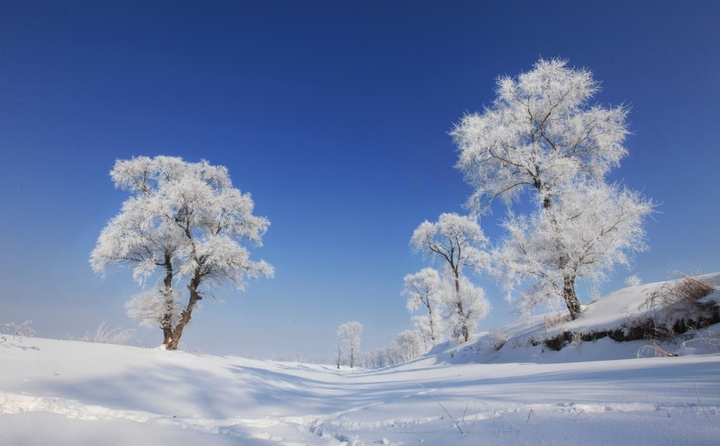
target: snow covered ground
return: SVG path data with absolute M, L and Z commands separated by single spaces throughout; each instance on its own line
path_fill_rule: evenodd
M 145 445 L 171 444 L 176 445 L 330 445 L 417 444 L 440 445 L 504 444 L 720 444 L 720 354 L 715 353 L 713 332 L 720 331 L 718 325 L 696 333 L 694 339 L 662 345 L 680 357 L 638 357 L 638 352 L 648 352 L 645 341 L 617 343 L 607 338 L 572 344 L 557 352 L 526 342 L 569 328 L 581 331 L 622 322 L 611 318 L 621 305 L 635 312 L 649 286 L 619 291 L 587 306 L 584 315 L 572 323 L 550 327 L 542 316 L 519 322 L 460 346 L 443 345 L 409 363 L 374 371 L 338 370 L 328 366 L 263 361 L 72 341 L 9 337 L 0 343 L 0 444 L 5 445 Z M 499 338 L 506 342 L 498 352 L 493 345 Z

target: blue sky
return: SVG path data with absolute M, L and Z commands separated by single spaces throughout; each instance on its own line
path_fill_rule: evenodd
M 646 226 L 650 252 L 638 254 L 633 272 L 620 268 L 602 291 L 611 292 L 635 271 L 646 282 L 665 279 L 669 270 L 714 272 L 720 270 L 718 169 L 720 165 L 720 3 L 713 1 L 494 2 L 444 1 L 44 2 L 7 1 L 0 4 L 0 266 L 0 322 L 31 320 L 40 337 L 80 336 L 106 319 L 111 326 L 133 327 L 146 347 L 161 341 L 160 331 L 138 327 L 124 314 L 123 303 L 140 290 L 126 269 L 101 278 L 92 273 L 87 259 L 100 231 L 128 196 L 112 187 L 108 174 L 116 159 L 165 154 L 227 166 L 235 186 L 253 195 L 257 213 L 273 222 L 261 246 L 251 254 L 276 266 L 275 279 L 252 281 L 245 292 L 223 292 L 224 303 L 206 302 L 183 337 L 185 349 L 263 357 L 332 356 L 337 325 L 354 319 L 364 324 L 363 350 L 383 346 L 411 324 L 401 293 L 404 276 L 426 265 L 407 245 L 413 231 L 423 220 L 436 220 L 441 212 L 460 212 L 471 191 L 453 165 L 457 155 L 448 132 L 464 113 L 478 111 L 493 100 L 496 76 L 530 70 L 538 58 L 567 57 L 573 66 L 590 68 L 604 88 L 595 100 L 605 105 L 629 104 L 629 156 L 610 176 L 662 204 Z M 494 308 L 479 329 L 498 327 L 513 319 L 500 291 L 484 278 L 476 278 L 486 289 Z M 502 206 L 482 222 L 486 234 L 496 241 Z

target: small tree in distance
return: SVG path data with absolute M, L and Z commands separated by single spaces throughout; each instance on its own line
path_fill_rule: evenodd
M 443 294 L 443 303 L 451 309 L 447 319 L 455 323 L 447 327 L 452 330 L 453 339 L 457 342 L 467 342 L 472 334 L 478 320 L 486 315 L 490 307 L 481 289 L 473 286 L 463 275 L 463 269 L 467 267 L 477 271 L 487 268 L 489 264 L 489 254 L 479 249 L 488 243 L 475 217 L 443 213 L 436 223 L 425 221 L 414 231 L 410 244 L 415 252 L 421 252 L 430 259 L 441 258 L 444 266 L 445 278 L 448 283 Z
M 337 334 L 341 341 L 346 344 L 349 350 L 350 358 L 349 364 L 352 369 L 354 366 L 356 357 L 356 353 L 360 345 L 363 326 L 358 322 L 354 321 L 343 324 L 339 326 Z M 338 346 L 338 352 L 340 355 L 341 351 L 339 345 Z
M 443 332 L 440 314 L 440 307 L 442 303 L 443 295 L 443 284 L 439 274 L 434 268 L 424 268 L 420 272 L 405 276 L 404 280 L 405 284 L 405 288 L 402 293 L 408 300 L 406 305 L 408 310 L 412 312 L 423 306 L 428 312 L 428 316 L 416 316 L 412 318 L 415 324 L 426 339 L 429 340 L 430 347 L 434 346 L 440 341 Z
M 110 174 L 116 187 L 130 191 L 134 195 L 123 203 L 121 213 L 110 220 L 99 236 L 95 249 L 91 253 L 90 263 L 96 273 L 103 274 L 112 265 L 124 265 L 133 267 L 133 278 L 141 285 L 159 270 L 161 274 L 159 285 L 140 294 L 127 303 L 128 314 L 143 325 L 160 327 L 163 332 L 163 345 L 170 350 L 177 349 L 181 336 L 200 300 L 208 294 L 207 287 L 231 283 L 241 290 L 245 287 L 244 277 L 273 276 L 273 268 L 264 261 L 256 262 L 249 260 L 249 250 L 240 243 L 247 242 L 261 247 L 261 238 L 270 224 L 267 219 L 252 215 L 254 204 L 249 194 L 243 194 L 232 186 L 226 167 L 213 166 L 205 161 L 190 164 L 177 157 L 158 156 L 154 158 L 141 157 L 117 161 Z M 180 281 L 188 292 L 186 305 L 182 301 L 184 293 L 175 286 Z
M 339 342 L 337 345 L 336 343 L 337 349 L 336 363 L 337 369 L 340 369 L 341 364 L 342 360 L 343 351 L 342 347 Z
M 408 361 L 417 357 L 424 353 L 427 349 L 423 345 L 423 334 L 418 331 L 406 330 L 398 334 L 396 341 L 395 341 L 400 348 L 402 353 L 402 361 Z

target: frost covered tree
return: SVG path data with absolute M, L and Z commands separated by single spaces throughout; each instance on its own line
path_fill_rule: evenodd
M 487 268 L 489 261 L 489 255 L 480 249 L 487 244 L 487 240 L 475 218 L 451 213 L 443 213 L 436 223 L 425 221 L 414 231 L 410 244 L 415 252 L 421 252 L 427 257 L 433 259 L 438 258 L 442 259 L 446 278 L 452 283 L 444 294 L 443 302 L 453 310 L 455 326 L 450 326 L 453 332 L 453 338 L 462 342 L 469 340 L 477 321 L 486 315 L 489 306 L 481 289 L 475 288 L 471 291 L 465 292 L 462 287 L 470 283 L 463 275 L 463 269 L 467 267 L 477 271 Z M 482 309 L 487 311 L 474 311 Z M 478 299 L 479 303 L 472 300 Z
M 268 219 L 252 215 L 254 204 L 250 196 L 233 187 L 225 167 L 211 165 L 205 161 L 190 164 L 177 157 L 158 156 L 154 158 L 141 157 L 117 161 L 110 174 L 116 187 L 129 191 L 133 195 L 124 202 L 120 213 L 102 230 L 89 262 L 96 273 L 104 274 L 111 265 L 131 266 L 134 280 L 141 284 L 159 272 L 161 277 L 157 286 L 136 296 L 126 304 L 128 314 L 143 325 L 160 327 L 163 332 L 163 345 L 168 349 L 177 349 L 181 336 L 200 300 L 210 293 L 207 288 L 231 283 L 241 290 L 245 287 L 245 277 L 256 278 L 262 275 L 272 278 L 273 268 L 264 261 L 251 261 L 245 243 L 261 246 L 261 239 L 269 224 Z M 186 291 L 187 303 L 182 302 Z
M 451 339 L 456 343 L 467 342 L 474 331 L 478 322 L 488 314 L 491 308 L 489 301 L 487 300 L 483 289 L 475 285 L 465 276 L 460 276 L 459 280 L 455 281 L 446 294 L 445 319 L 447 325 L 450 329 Z
M 440 316 L 440 308 L 443 297 L 443 284 L 439 273 L 434 268 L 424 268 L 420 272 L 408 275 L 404 277 L 405 288 L 401 294 L 407 298 L 407 309 L 411 312 L 415 311 L 422 306 L 427 310 L 427 316 L 414 316 L 413 320 L 418 329 L 429 342 L 431 348 L 440 341 L 443 332 L 442 325 L 442 320 Z
M 348 347 L 350 356 L 350 367 L 353 368 L 355 363 L 356 354 L 360 345 L 363 326 L 359 322 L 353 321 L 340 325 L 338 329 L 337 335 L 341 340 Z
M 466 115 L 451 132 L 460 152 L 457 166 L 475 190 L 468 203 L 475 213 L 487 212 L 491 202 L 499 197 L 510 207 L 525 197 L 530 197 L 537 210 L 529 217 L 516 217 L 511 213 L 505 224 L 508 234 L 501 257 L 510 292 L 524 279 L 529 287 L 516 299 L 524 310 L 562 298 L 573 319 L 580 315 L 581 308 L 575 292 L 575 282 L 577 278 L 600 279 L 614 263 L 626 263 L 628 252 L 643 249 L 641 222 L 652 210 L 652 203 L 625 189 L 605 184 L 605 176 L 628 153 L 623 144 L 628 132 L 625 121 L 629 110 L 623 106 L 607 108 L 590 102 L 600 88 L 589 70 L 568 68 L 567 61 L 540 59 L 531 71 L 515 77 L 504 76 L 498 79 L 495 101 L 481 113 Z M 575 206 L 585 201 L 593 201 L 592 207 Z
M 378 349 L 377 349 L 370 353 L 372 368 L 380 368 L 395 365 L 403 362 L 403 353 L 402 348 L 396 341 L 392 341 L 391 343 Z
M 633 287 L 638 286 L 642 284 L 642 280 L 636 273 L 631 276 L 627 277 L 625 280 L 625 286 L 628 287 Z
M 428 350 L 424 345 L 422 332 L 416 331 L 406 330 L 398 334 L 395 342 L 400 349 L 402 354 L 402 361 L 405 362 L 420 356 Z
M 579 277 L 598 283 L 603 281 L 614 264 L 631 266 L 631 254 L 635 251 L 647 249 L 643 239 L 642 219 L 651 212 L 654 204 L 626 188 L 615 185 L 599 184 L 595 185 L 575 184 L 573 193 L 561 193 L 555 202 L 551 221 L 546 211 L 538 209 L 529 216 L 511 216 L 502 223 L 508 234 L 496 252 L 496 260 L 507 280 L 507 288 L 512 291 L 517 285 L 529 283 L 515 302 L 521 312 L 526 313 L 543 304 L 553 305 L 561 295 L 573 319 L 580 315 L 580 306 L 575 291 L 575 279 Z M 556 246 L 562 246 L 563 257 L 558 259 Z
M 425 342 L 425 334 L 417 330 L 406 330 L 398 334 L 397 338 L 389 344 L 362 355 L 362 359 L 366 368 L 380 368 L 397 364 L 414 359 L 428 351 L 429 349 Z

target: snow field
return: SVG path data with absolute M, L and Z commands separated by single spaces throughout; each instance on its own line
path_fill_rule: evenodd
M 497 444 L 715 444 L 720 440 L 720 355 L 546 363 L 510 362 L 490 364 L 446 364 L 431 355 L 400 366 L 372 371 L 336 370 L 329 366 L 269 362 L 131 347 L 31 338 L 0 343 L 0 430 L 0 444 L 58 444 L 55 439 L 68 439 L 68 444 L 246 444 L 318 445 L 425 444 L 459 445 L 484 443 Z M 614 346 L 606 339 L 588 344 L 586 350 L 606 350 Z
M 584 306 L 582 315 L 570 323 L 554 316 L 534 316 L 478 336 L 463 345 L 444 343 L 411 362 L 376 370 L 337 369 L 332 366 L 264 361 L 116 345 L 31 338 L 8 338 L 0 343 L 0 445 L 32 444 L 113 445 L 201 444 L 270 445 L 370 445 L 571 444 L 720 445 L 720 324 L 691 332 L 658 346 L 677 357 L 651 357 L 656 341 L 616 342 L 607 337 L 588 342 L 574 340 L 559 351 L 552 351 L 541 342 L 567 330 L 574 335 L 613 329 L 649 316 L 665 318 L 662 310 L 643 307 L 648 294 L 663 284 L 659 283 L 626 288 Z M 700 300 L 720 302 L 720 292 L 716 291 Z

